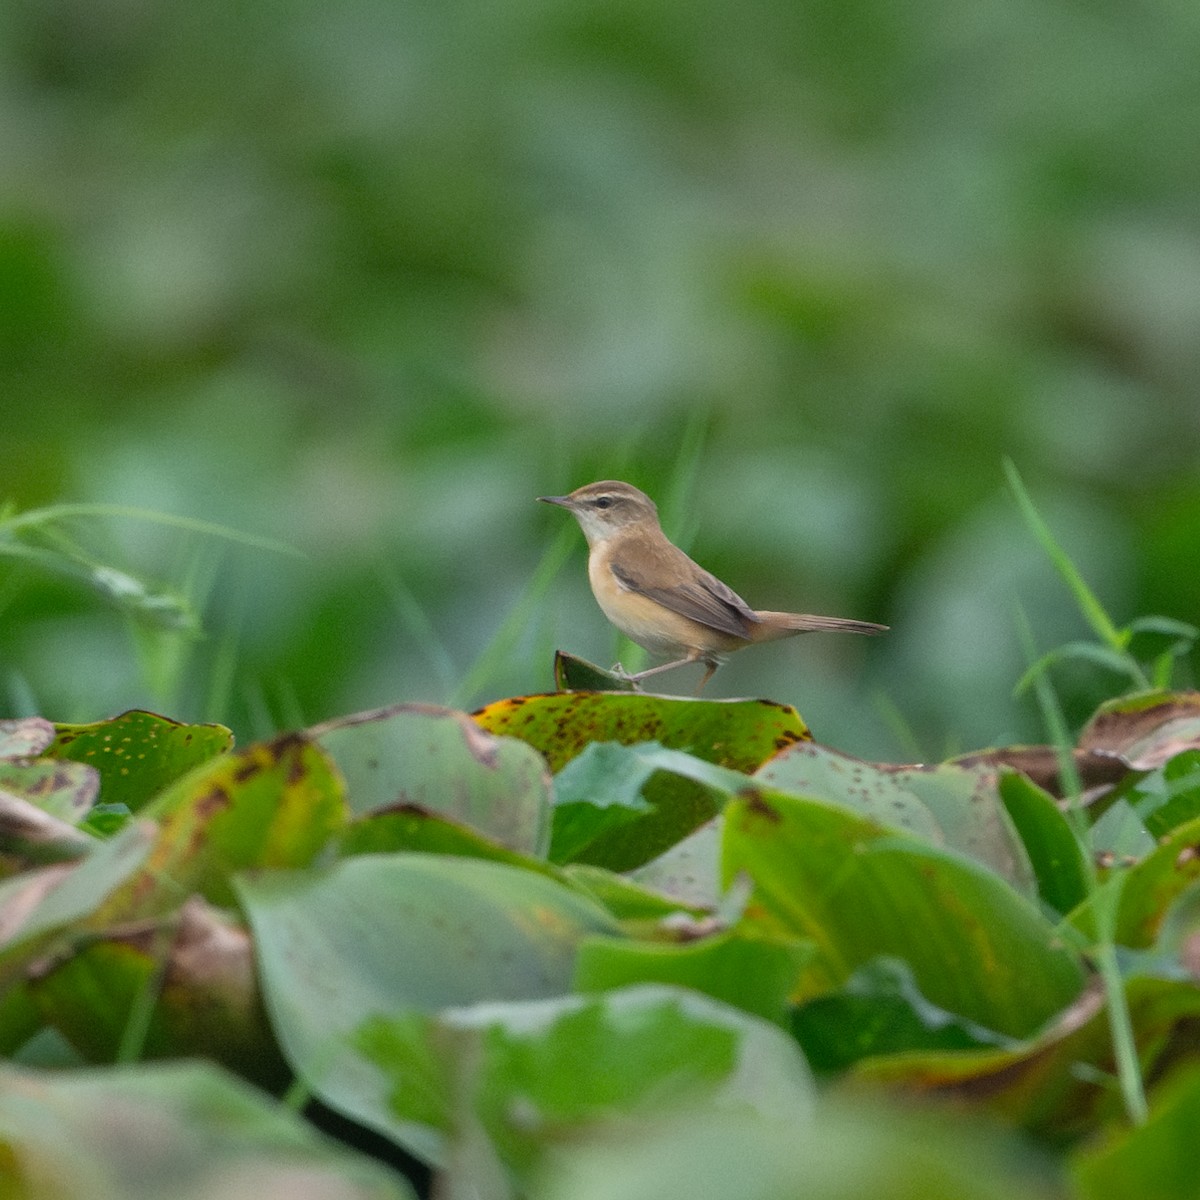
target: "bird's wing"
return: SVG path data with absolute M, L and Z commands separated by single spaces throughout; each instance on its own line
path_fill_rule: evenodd
M 758 616 L 735 592 L 714 576 L 700 568 L 675 547 L 666 544 L 650 570 L 641 570 L 617 563 L 610 564 L 615 578 L 622 587 L 654 600 L 674 612 L 718 631 L 748 639 L 750 627 L 759 622 Z

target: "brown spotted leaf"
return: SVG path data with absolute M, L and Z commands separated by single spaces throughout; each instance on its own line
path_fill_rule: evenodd
M 845 806 L 886 827 L 898 828 L 926 842 L 959 851 L 987 866 L 1029 896 L 1036 892 L 1036 878 L 1028 855 L 1000 795 L 997 770 L 990 767 L 969 768 L 950 763 L 929 767 L 874 765 L 814 743 L 801 743 L 776 756 L 757 772 L 754 779 L 772 788 Z
M 471 715 L 488 732 L 522 739 L 543 754 L 555 774 L 591 742 L 617 742 L 627 745 L 654 741 L 667 748 L 682 750 L 708 762 L 749 774 L 779 750 L 811 736 L 800 717 L 792 707 L 766 700 L 704 700 L 631 694 L 577 692 L 516 697 L 497 701 Z
M 345 824 L 348 815 L 343 786 L 325 752 L 302 736 L 293 734 L 214 759 L 173 784 L 144 812 L 161 826 L 154 848 L 139 874 L 105 905 L 99 917 L 107 923 L 157 915 L 174 908 L 195 891 L 217 905 L 234 904 L 229 878 L 233 872 L 250 867 L 306 867 Z

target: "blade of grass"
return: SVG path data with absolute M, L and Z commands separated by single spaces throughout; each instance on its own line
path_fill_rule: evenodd
M 1070 558 L 1058 543 L 1033 503 L 1013 462 L 1006 457 L 1003 463 L 1009 486 L 1013 493 L 1027 525 L 1063 580 L 1072 592 L 1080 611 L 1101 642 L 1117 653 L 1125 654 L 1130 634 L 1117 628 Z M 1134 659 L 1126 655 L 1129 664 L 1128 672 L 1142 686 L 1148 688 L 1150 683 Z
M 1139 1125 L 1147 1121 L 1148 1109 L 1131 1016 L 1113 938 L 1119 890 L 1100 887 L 1089 843 L 1088 826 L 1082 803 L 1082 783 L 1073 754 L 1073 743 L 1056 694 L 1048 676 L 1043 672 L 1033 676 L 1033 684 L 1044 724 L 1056 753 L 1063 793 L 1068 802 L 1066 812 L 1080 849 L 1085 875 L 1088 900 L 1095 914 L 1097 937 L 1090 951 L 1103 985 L 1119 1085 L 1126 1113 L 1132 1124 Z M 1015 618 L 1027 658 L 1034 659 L 1037 653 L 1032 631 L 1025 613 L 1018 604 Z
M 17 530 L 51 524 L 69 519 L 107 517 L 145 521 L 196 533 L 295 557 L 304 557 L 303 552 L 282 541 L 237 530 L 230 527 L 198 519 L 129 506 L 109 504 L 80 504 L 53 505 L 6 515 L 0 522 L 0 532 Z

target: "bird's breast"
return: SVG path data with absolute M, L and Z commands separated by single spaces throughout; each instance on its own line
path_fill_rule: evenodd
M 588 571 L 590 584 L 597 603 L 609 621 L 626 636 L 652 653 L 670 655 L 683 654 L 692 650 L 704 653 L 718 653 L 746 643 L 718 632 L 669 609 L 660 603 L 621 583 L 610 568 L 611 552 L 599 545 L 589 556 Z

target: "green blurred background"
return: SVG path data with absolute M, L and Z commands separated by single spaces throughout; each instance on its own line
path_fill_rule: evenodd
M 74 520 L 22 534 L 44 550 L 118 568 L 190 597 L 202 613 L 202 637 L 137 622 L 43 560 L 0 558 L 0 700 L 5 714 L 88 720 L 137 704 L 231 723 L 242 738 L 400 699 L 471 704 L 549 686 L 552 649 L 633 665 L 586 593 L 583 539 L 567 516 L 532 501 L 601 477 L 628 478 L 658 498 L 668 531 L 755 604 L 889 621 L 885 640 L 815 637 L 742 654 L 713 679 L 711 695 L 764 695 L 796 704 L 822 740 L 869 757 L 910 758 L 1041 735 L 1033 705 L 1010 694 L 1027 661 L 1014 616 L 1020 599 L 1042 650 L 1086 631 L 1004 487 L 1002 457 L 1013 457 L 1048 521 L 1118 620 L 1145 611 L 1200 618 L 1200 411 L 1194 387 L 1200 358 L 1200 10 L 1193 4 L 762 0 L 741 4 L 566 0 L 321 0 L 12 0 L 0 9 L 0 393 L 7 497 L 19 511 L 62 501 L 132 505 L 212 521 L 288 543 L 299 557 L 120 518 Z M 1076 721 L 1116 683 L 1092 669 L 1054 677 Z

